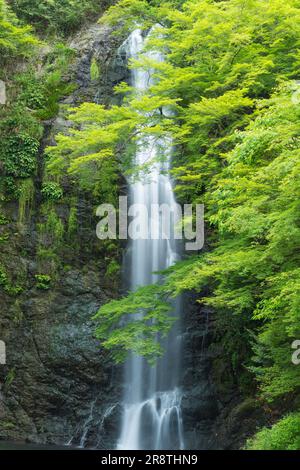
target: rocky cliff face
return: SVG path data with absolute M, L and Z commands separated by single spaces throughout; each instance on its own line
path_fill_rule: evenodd
M 217 450 L 240 449 L 245 445 L 247 439 L 253 435 L 257 429 L 266 424 L 266 419 L 259 403 L 252 398 L 247 398 L 247 393 L 242 393 L 235 382 L 230 363 L 226 355 L 215 336 L 215 319 L 217 313 L 205 306 L 200 307 L 191 296 L 186 302 L 184 313 L 183 355 L 183 367 L 182 384 L 183 394 L 182 407 L 185 441 L 187 449 L 208 450 Z
M 213 424 L 219 413 L 219 405 L 216 392 L 211 375 L 211 360 L 208 349 L 209 343 L 211 340 L 211 323 L 210 316 L 211 312 L 205 309 L 200 310 L 196 306 L 191 298 L 185 300 L 185 306 L 183 344 L 183 361 L 182 385 L 183 393 L 182 408 L 184 429 L 185 443 L 186 447 L 190 449 L 212 449 L 216 447 L 216 444 L 213 433 Z
M 39 170 L 35 184 L 35 195 L 30 212 L 21 224 L 16 203 L 6 204 L 2 207 L 7 223 L 0 227 L 1 235 L 5 234 L 1 248 L 1 261 L 5 260 L 6 270 L 10 285 L 19 286 L 15 289 L 0 289 L 0 335 L 7 345 L 7 365 L 0 368 L 0 439 L 89 446 L 112 447 L 117 435 L 119 414 L 120 380 L 121 371 L 114 366 L 93 336 L 94 325 L 91 318 L 102 304 L 117 295 L 119 289 L 118 280 L 107 277 L 106 268 L 108 254 L 95 235 L 96 221 L 94 217 L 95 202 L 87 195 L 76 191 L 65 182 L 65 196 L 54 209 L 62 222 L 66 226 L 70 213 L 70 199 L 76 212 L 76 227 L 72 234 L 71 248 L 57 253 L 60 259 L 53 275 L 51 270 L 55 260 L 44 262 L 42 273 L 51 271 L 51 276 L 41 275 L 39 256 L 39 226 L 47 224 L 50 214 L 41 213 L 40 189 L 44 171 L 43 148 L 53 140 L 55 132 L 69 128 L 62 110 L 57 118 L 45 124 L 45 133 L 39 157 Z M 112 100 L 112 89 L 115 84 L 126 78 L 127 70 L 122 58 L 117 55 L 118 42 L 107 27 L 93 25 L 73 38 L 70 45 L 76 52 L 76 59 L 70 71 L 70 80 L 75 81 L 77 88 L 71 96 L 66 97 L 63 104 L 78 104 L 84 101 L 94 101 L 107 104 Z M 93 58 L 97 61 L 100 72 L 98 80 L 91 80 L 90 68 Z

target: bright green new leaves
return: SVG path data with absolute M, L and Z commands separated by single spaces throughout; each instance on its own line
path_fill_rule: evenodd
M 300 120 L 300 105 L 293 102 L 290 90 L 286 88 L 264 103 L 259 115 L 246 130 L 238 135 L 239 142 L 232 151 L 226 155 L 227 167 L 215 177 L 212 187 L 205 196 L 211 224 L 217 228 L 219 235 L 217 245 L 211 253 L 195 261 L 187 268 L 179 265 L 169 277 L 169 282 L 177 293 L 188 288 L 200 290 L 207 285 L 213 286 L 213 293 L 200 300 L 220 311 L 242 315 L 265 323 L 258 338 L 264 353 L 256 356 L 254 370 L 258 376 L 264 396 L 271 401 L 284 394 L 300 389 L 300 378 L 298 370 L 291 362 L 291 343 L 300 336 L 300 321 L 299 310 L 300 288 L 299 266 L 300 262 L 299 248 L 300 244 L 300 154 L 299 150 Z
M 62 176 L 66 171 L 77 179 L 81 187 L 97 194 L 104 191 L 108 194 L 115 190 L 115 185 L 120 169 L 120 161 L 119 157 L 121 150 L 125 148 L 136 128 L 139 118 L 138 114 L 128 108 L 115 106 L 108 111 L 102 106 L 91 103 L 86 103 L 72 111 L 70 117 L 78 127 L 70 130 L 70 135 L 57 135 L 57 146 L 48 148 L 47 151 L 50 156 L 48 167 L 49 173 L 56 176 Z
M 102 345 L 107 349 L 111 351 L 113 358 L 118 362 L 124 361 L 130 351 L 136 354 L 144 356 L 152 364 L 163 352 L 158 339 L 164 338 L 175 320 L 169 314 L 171 307 L 162 291 L 160 286 L 154 285 L 145 287 L 141 287 L 135 292 L 119 300 L 115 300 L 101 307 L 94 319 L 99 323 L 96 330 L 96 337 L 102 341 Z
M 31 34 L 31 26 L 20 27 L 16 18 L 9 10 L 5 1 L 6 0 L 0 0 L 0 54 L 2 63 L 9 58 L 20 56 L 27 56 L 31 53 L 32 55 L 32 47 L 39 44 L 38 40 Z
M 153 5 L 155 2 L 144 0 L 122 0 L 115 5 L 111 7 L 103 16 L 100 21 L 105 24 L 118 25 L 118 28 L 115 34 L 121 35 L 131 30 L 135 29 L 137 19 L 142 20 L 141 23 L 145 29 L 156 23 L 157 19 L 157 9 Z
M 265 428 L 256 434 L 256 436 L 247 442 L 247 449 L 252 450 L 300 450 L 300 413 L 295 413 L 287 416 L 274 425 L 271 429 Z

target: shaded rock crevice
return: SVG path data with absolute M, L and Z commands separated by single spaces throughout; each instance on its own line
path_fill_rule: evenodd
M 216 317 L 218 313 L 207 307 L 200 304 L 191 296 L 187 301 L 184 320 L 183 351 L 184 351 L 183 362 L 184 366 L 182 380 L 183 397 L 182 404 L 182 410 L 186 445 L 187 449 L 208 450 L 237 450 L 243 448 L 248 438 L 252 437 L 256 430 L 267 424 L 265 413 L 261 405 L 253 396 L 253 390 L 249 390 L 249 395 L 239 389 L 224 350 L 215 337 L 216 333 Z

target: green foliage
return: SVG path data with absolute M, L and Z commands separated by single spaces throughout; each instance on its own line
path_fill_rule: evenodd
M 57 249 L 56 246 L 48 248 L 44 246 L 43 245 L 41 241 L 37 251 L 37 257 L 38 265 L 40 270 L 47 270 L 53 274 L 54 276 L 55 272 L 56 274 L 57 268 L 60 264 L 60 258 L 58 254 L 56 253 Z
M 8 221 L 7 217 L 0 213 L 0 226 L 6 225 L 9 223 L 9 219 Z
M 295 413 L 287 416 L 280 420 L 269 429 L 265 428 L 257 433 L 254 438 L 247 441 L 247 449 L 252 450 L 300 450 L 300 413 Z
M 47 182 L 43 184 L 43 186 L 41 192 L 44 199 L 50 201 L 57 201 L 61 199 L 63 195 L 63 191 L 59 184 L 55 182 Z
M 111 351 L 112 356 L 117 362 L 121 362 L 125 360 L 129 351 L 144 356 L 150 363 L 154 362 L 156 358 L 162 354 L 162 348 L 157 340 L 159 335 L 162 339 L 168 332 L 175 319 L 169 316 L 170 306 L 166 299 L 161 298 L 160 287 L 156 285 L 139 288 L 135 293 L 129 293 L 128 297 L 119 300 L 115 300 L 101 307 L 99 311 L 94 318 L 98 323 L 96 331 L 96 337 L 102 341 L 102 345 L 107 349 Z
M 106 270 L 106 274 L 105 274 L 107 278 L 111 278 L 113 279 L 117 277 L 120 272 L 120 268 L 121 268 L 118 262 L 114 259 L 112 260 L 111 260 Z
M 0 128 L 1 132 L 13 133 L 15 134 L 19 132 L 26 132 L 39 140 L 42 130 L 40 125 L 29 109 L 28 102 L 24 98 L 23 92 L 26 96 L 26 82 L 30 87 L 32 81 L 27 74 L 22 74 L 15 77 L 15 86 L 12 92 L 13 103 L 9 107 L 1 109 L 1 117 Z M 19 91 L 21 95 L 18 95 Z
M 22 180 L 27 179 L 35 175 L 39 148 L 39 140 L 41 136 L 41 126 L 22 103 L 17 101 L 13 106 L 0 111 L 1 120 L 0 125 L 1 146 L 0 151 L 0 159 L 2 166 L 2 173 L 0 177 L 1 190 L 7 196 L 19 199 L 22 191 Z
M 8 284 L 8 277 L 5 269 L 1 264 L 0 267 L 0 287 L 6 287 Z
M 118 25 L 118 27 L 115 32 L 116 35 L 121 35 L 130 31 L 136 28 L 137 18 L 139 21 L 139 25 L 145 29 L 149 28 L 158 21 L 158 11 L 154 6 L 156 2 L 155 1 L 139 0 L 120 0 L 116 5 L 111 7 L 103 16 L 100 21 L 105 24 Z
M 64 231 L 64 224 L 60 218 L 57 214 L 55 209 L 49 204 L 45 204 L 42 209 L 43 214 L 46 222 L 39 224 L 38 230 L 39 228 L 40 239 L 41 243 L 46 247 L 52 246 L 52 248 L 56 247 L 57 248 L 59 247 L 63 239 Z
M 14 136 L 8 136 L 1 148 L 1 158 L 4 162 L 4 170 L 6 175 L 22 178 L 26 178 L 30 176 L 35 172 L 36 166 L 36 158 L 39 147 L 39 142 L 26 133 L 19 133 Z
M 9 421 L 1 421 L 0 425 L 1 429 L 1 430 L 5 430 L 5 431 L 14 429 L 16 426 L 15 424 Z
M 18 102 L 22 104 L 27 109 L 34 111 L 33 116 L 38 120 L 48 120 L 56 116 L 59 110 L 59 101 L 64 97 L 70 94 L 76 87 L 75 83 L 70 82 L 70 78 L 67 74 L 67 70 L 74 57 L 74 50 L 60 43 L 55 43 L 46 57 L 46 62 L 43 68 L 43 73 L 37 74 L 34 69 L 29 69 L 16 77 L 16 83 L 19 88 Z
M 4 383 L 6 389 L 10 387 L 14 380 L 15 380 L 16 374 L 15 368 L 11 368 L 8 372 L 5 378 L 5 382 Z
M 115 25 L 116 34 L 128 33 L 138 25 L 146 31 L 156 24 L 146 48 L 163 51 L 165 62 L 158 62 L 143 54 L 131 63 L 131 67 L 151 68 L 156 78 L 146 92 L 137 92 L 125 83 L 116 86 L 116 93 L 124 96 L 123 105 L 107 108 L 89 102 L 69 111 L 74 123 L 68 135 L 57 135 L 57 146 L 49 148 L 48 179 L 42 187 L 44 203 L 41 209 L 44 220 L 38 228 L 38 249 L 39 273 L 36 277 L 37 288 L 48 289 L 66 236 L 70 240 L 78 226 L 76 205 L 72 201 L 68 221 L 62 221 L 52 204 L 64 196 L 58 181 L 67 173 L 80 189 L 91 193 L 101 201 L 114 203 L 118 194 L 119 174 L 139 175 L 147 172 L 153 161 L 139 168 L 133 168 L 131 158 L 146 135 L 172 138 L 175 146 L 172 173 L 176 182 L 177 197 L 183 202 L 206 203 L 207 250 L 172 267 L 166 274 L 163 285 L 148 286 L 102 307 L 96 316 L 97 336 L 117 361 L 123 361 L 129 350 L 146 357 L 151 363 L 162 353 L 159 340 L 173 324 L 168 299 L 186 291 L 195 291 L 200 303 L 207 305 L 215 312 L 214 340 L 222 347 L 228 373 L 243 391 L 255 377 L 261 397 L 278 407 L 284 401 L 292 411 L 297 408 L 295 399 L 300 391 L 299 369 L 291 363 L 291 343 L 300 337 L 299 305 L 300 291 L 299 248 L 300 240 L 299 173 L 299 87 L 295 81 L 299 78 L 300 11 L 298 0 L 232 0 L 215 2 L 210 0 L 169 1 L 121 0 L 106 13 L 100 21 Z M 66 72 L 75 52 L 58 42 L 44 59 L 43 71 L 36 75 L 33 67 L 15 77 L 9 88 L 9 105 L 0 109 L 1 163 L 0 191 L 19 200 L 19 218 L 23 221 L 32 198 L 41 130 L 40 122 L 54 117 L 58 111 L 58 102 L 74 89 Z M 58 0 L 54 1 L 10 0 L 10 4 L 19 17 L 42 33 L 67 35 L 109 3 L 98 0 Z M 4 1 L 0 0 L 0 51 L 1 73 L 6 79 L 8 59 L 32 56 L 38 43 L 27 26 L 21 26 Z M 299 413 L 291 413 L 270 428 L 263 430 L 247 444 L 250 449 L 299 449 Z M 0 287 L 13 296 L 21 290 L 18 286 L 13 286 L 6 268 L 0 265 Z M 115 259 L 115 245 L 111 244 L 111 260 L 106 275 L 109 280 L 117 275 L 119 266 Z M 98 80 L 100 71 L 94 57 L 91 63 L 91 80 Z
M 16 17 L 9 9 L 5 0 L 0 0 L 0 62 L 2 65 L 7 63 L 7 61 L 13 58 L 24 57 L 28 57 L 39 43 L 37 39 L 31 34 L 31 26 L 20 26 Z
M 18 16 L 27 23 L 34 25 L 37 30 L 41 33 L 55 33 L 65 36 L 73 32 L 86 21 L 91 19 L 100 15 L 101 11 L 109 2 L 105 0 L 29 0 L 10 0 L 11 6 Z
M 225 350 L 231 349 L 230 356 L 234 353 L 239 357 L 237 371 L 242 367 L 242 363 L 249 360 L 249 347 L 253 345 L 255 354 L 250 370 L 255 374 L 263 396 L 270 401 L 300 390 L 300 379 L 298 369 L 291 363 L 291 343 L 300 336 L 299 321 L 299 258 L 298 247 L 300 242 L 299 219 L 299 125 L 299 107 L 291 98 L 290 87 L 283 88 L 269 100 L 261 102 L 258 115 L 245 130 L 237 135 L 237 143 L 233 150 L 225 155 L 227 165 L 214 179 L 205 196 L 209 221 L 218 231 L 218 238 L 213 251 L 177 266 L 169 275 L 168 288 L 177 293 L 191 289 L 202 290 L 208 285 L 213 287 L 208 296 L 202 296 L 201 302 L 211 306 L 218 312 L 219 318 L 217 322 L 221 327 Z M 253 343 L 250 336 L 245 333 L 245 329 L 258 329 L 258 335 Z M 234 328 L 238 321 L 238 331 Z
M 0 242 L 1 244 L 6 243 L 7 243 L 8 239 L 9 240 L 10 235 L 9 233 L 5 233 L 1 235 L 0 238 Z
M 75 85 L 71 83 L 66 74 L 67 69 L 74 56 L 74 51 L 60 43 L 56 43 L 45 57 L 42 71 L 37 72 L 35 62 L 36 58 L 33 48 L 31 65 L 22 72 L 14 74 L 10 83 L 10 87 L 7 87 L 8 97 L 7 106 L 0 108 L 0 134 L 1 140 L 0 159 L 1 163 L 0 190 L 6 198 L 19 200 L 19 221 L 24 222 L 26 208 L 30 206 L 32 197 L 32 187 L 28 187 L 28 193 L 26 193 L 26 186 L 35 175 L 37 168 L 39 153 L 40 143 L 43 132 L 41 121 L 51 119 L 58 113 L 60 100 L 74 89 Z M 44 197 L 50 200 L 59 199 L 62 195 L 58 185 L 46 185 L 43 189 Z
M 71 135 L 67 136 L 61 134 L 57 136 L 58 147 L 48 147 L 47 152 L 50 158 L 47 167 L 49 174 L 60 178 L 66 171 L 75 177 L 82 189 L 93 192 L 101 201 L 110 202 L 115 202 L 117 195 L 120 164 L 116 154 L 121 138 L 124 144 L 128 137 L 128 133 L 133 130 L 135 124 L 130 121 L 131 114 L 126 111 L 122 112 L 117 105 L 108 111 L 102 106 L 91 103 L 86 103 L 71 112 L 70 118 L 78 125 L 84 125 L 85 131 L 81 132 L 76 129 L 69 130 Z M 128 115 L 127 122 L 123 123 L 124 113 Z M 98 128 L 103 121 L 103 129 Z
M 78 229 L 78 220 L 77 207 L 73 206 L 71 206 L 69 214 L 67 230 L 67 235 L 70 240 L 72 240 L 72 238 L 76 233 Z
M 64 240 L 65 228 L 64 223 L 58 215 L 52 202 L 45 202 L 40 209 L 44 220 L 38 224 L 38 247 L 37 252 L 38 268 L 40 272 L 46 273 L 53 278 L 56 276 L 58 269 L 61 265 L 62 256 L 61 251 L 64 246 Z
M 34 70 L 29 70 L 26 72 L 21 74 L 16 77 L 16 82 L 20 89 L 19 100 L 22 103 L 28 108 L 32 110 L 38 109 L 44 106 L 45 104 L 44 89 L 42 80 L 35 75 Z
M 23 181 L 19 190 L 19 216 L 18 220 L 21 225 L 25 221 L 27 213 L 28 212 L 30 211 L 34 196 L 35 189 L 33 180 L 30 178 Z
M 97 60 L 93 57 L 93 58 L 91 62 L 90 70 L 91 80 L 94 80 L 92 81 L 99 79 L 100 75 L 100 72 L 99 67 L 97 63 Z
M 162 50 L 166 61 L 160 63 L 144 55 L 131 63 L 131 67 L 151 68 L 156 78 L 147 92 L 136 92 L 126 84 L 118 84 L 115 92 L 124 96 L 123 105 L 107 108 L 88 102 L 69 112 L 74 125 L 69 134 L 57 136 L 57 146 L 49 149 L 48 178 L 41 189 L 44 202 L 40 210 L 44 221 L 38 227 L 37 257 L 39 265 L 35 281 L 37 289 L 49 290 L 67 240 L 71 242 L 78 228 L 76 201 L 71 200 L 68 220 L 63 220 L 53 205 L 64 197 L 59 181 L 67 173 L 81 190 L 91 192 L 100 201 L 115 203 L 118 193 L 120 172 L 131 175 L 146 174 L 153 161 L 140 168 L 133 168 L 131 158 L 142 141 L 141 136 L 172 137 L 175 147 L 172 172 L 176 183 L 177 196 L 183 202 L 206 202 L 207 250 L 172 267 L 165 275 L 163 285 L 143 287 L 123 298 L 104 305 L 95 316 L 97 337 L 117 362 L 123 361 L 130 350 L 153 363 L 162 353 L 159 339 L 167 334 L 175 319 L 170 316 L 170 299 L 185 291 L 195 291 L 199 302 L 214 310 L 214 340 L 222 349 L 228 382 L 237 384 L 247 394 L 249 385 L 257 384 L 259 396 L 278 409 L 297 410 L 281 419 L 269 429 L 264 429 L 248 442 L 248 449 L 300 449 L 298 398 L 300 388 L 299 369 L 291 363 L 292 341 L 300 338 L 299 315 L 300 284 L 299 255 L 300 234 L 299 87 L 295 81 L 299 78 L 300 11 L 298 0 L 232 0 L 216 2 L 210 0 L 168 1 L 122 0 L 106 13 L 101 21 L 116 25 L 116 34 L 128 33 L 139 24 L 144 31 L 156 24 L 146 48 Z M 28 26 L 22 26 L 3 0 L 0 0 L 0 51 L 1 75 L 8 85 L 8 106 L 0 108 L 0 137 L 1 193 L 19 200 L 19 221 L 24 222 L 32 204 L 42 121 L 52 119 L 58 112 L 60 100 L 74 89 L 67 71 L 75 52 L 59 42 L 43 59 L 43 69 L 36 73 L 35 52 L 38 43 Z M 11 0 L 9 4 L 23 22 L 32 24 L 39 33 L 66 36 L 95 15 L 109 2 L 98 0 Z M 0 264 L 0 288 L 12 297 L 22 291 L 10 270 Z M 119 273 L 116 244 L 108 242 L 104 249 L 111 254 L 106 273 L 107 282 L 113 282 Z M 8 62 L 29 57 L 32 67 L 11 78 Z M 92 80 L 98 80 L 101 71 L 93 57 L 90 72 Z M 0 216 L 1 225 L 9 222 Z M 8 240 L 5 232 L 0 241 Z M 7 382 L 14 379 L 14 370 Z
M 41 274 L 37 274 L 36 276 L 35 274 L 36 285 L 37 289 L 44 290 L 49 290 L 51 286 L 51 278 L 49 275 Z
M 0 288 L 9 295 L 13 297 L 18 294 L 22 292 L 22 287 L 18 285 L 13 285 L 5 267 L 1 262 L 0 265 Z
M 47 73 L 44 78 L 44 103 L 43 107 L 38 110 L 36 114 L 40 120 L 48 120 L 56 116 L 59 110 L 59 100 L 64 97 L 72 93 L 76 87 L 76 85 L 72 83 L 67 83 L 64 79 L 62 75 L 62 71 L 58 69 L 52 72 Z

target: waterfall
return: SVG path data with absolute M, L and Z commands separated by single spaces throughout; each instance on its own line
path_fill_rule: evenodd
M 135 450 L 184 449 L 182 430 L 181 407 L 181 393 L 178 386 L 179 380 L 181 339 L 178 322 L 176 324 L 163 344 L 165 351 L 164 356 L 157 361 L 156 365 L 151 367 L 144 358 L 131 354 L 126 363 L 124 376 L 125 384 L 125 391 L 123 401 L 124 408 L 121 432 L 118 444 L 118 449 Z M 158 141 L 153 136 L 141 137 L 135 157 L 135 164 L 140 165 L 153 161 L 146 181 L 141 180 L 130 183 L 129 189 L 131 204 L 145 204 L 151 214 L 151 204 L 167 204 L 171 210 L 175 210 L 175 199 L 168 170 L 172 151 L 172 142 L 170 138 L 165 138 Z M 174 237 L 170 239 L 164 239 L 160 236 L 156 241 L 150 237 L 143 239 L 131 240 L 126 263 L 129 267 L 129 289 L 134 290 L 139 286 L 143 286 L 159 282 L 159 275 L 155 273 L 172 265 L 178 258 L 178 247 Z M 131 83 L 137 94 L 147 90 L 153 81 L 153 74 L 151 70 L 145 70 L 141 68 L 136 68 L 131 71 Z M 136 58 L 142 50 L 146 39 L 140 30 L 135 30 L 125 42 L 122 47 L 128 58 Z M 161 234 L 162 226 L 162 219 L 161 214 L 157 220 L 148 221 L 147 227 L 154 227 Z M 163 56 L 156 52 L 147 52 L 146 54 L 157 61 L 163 61 Z M 181 307 L 179 298 L 173 305 L 173 314 L 179 316 Z M 163 159 L 158 162 L 158 157 L 161 153 L 163 148 Z M 161 112 L 168 113 L 168 109 Z
M 84 448 L 89 430 L 90 430 L 90 426 L 93 421 L 94 410 L 97 399 L 96 399 L 91 403 L 90 412 L 83 426 L 83 432 L 80 439 L 80 443 L 79 447 L 82 448 Z

